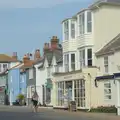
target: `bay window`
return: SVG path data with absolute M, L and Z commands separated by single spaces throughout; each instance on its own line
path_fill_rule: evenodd
M 88 11 L 87 14 L 87 32 L 92 32 L 92 15 L 90 11 Z
M 85 14 L 83 13 L 79 15 L 79 32 L 80 34 L 84 34 L 85 30 L 84 27 L 85 29 Z
M 71 21 L 71 38 L 74 39 L 75 37 L 75 22 L 73 21 Z
M 64 39 L 67 40 L 69 39 L 69 21 L 66 21 L 64 24 Z

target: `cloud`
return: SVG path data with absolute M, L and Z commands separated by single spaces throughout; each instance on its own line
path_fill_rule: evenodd
M 63 4 L 67 2 L 76 2 L 77 1 L 81 2 L 92 1 L 90 0 L 0 0 L 0 8 L 38 8 L 36 7 L 42 8 L 49 7 L 59 4 Z

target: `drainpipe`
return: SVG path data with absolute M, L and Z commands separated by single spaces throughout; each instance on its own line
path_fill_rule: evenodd
M 90 80 L 90 84 L 88 85 L 90 85 L 89 88 L 90 86 L 89 96 L 90 94 L 89 102 L 90 106 L 88 112 L 90 112 L 91 108 L 91 96 L 92 92 L 91 87 L 91 76 L 89 72 L 88 75 L 90 79 L 88 80 Z

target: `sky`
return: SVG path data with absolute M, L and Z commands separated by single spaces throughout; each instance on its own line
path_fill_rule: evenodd
M 38 48 L 42 51 L 44 43 L 49 42 L 52 36 L 57 36 L 60 40 L 61 43 L 62 41 L 62 28 L 61 21 L 65 19 L 66 18 L 71 17 L 81 10 L 82 9 L 88 6 L 93 0 L 0 0 L 0 42 L 1 40 L 0 49 L 0 53 L 12 54 L 12 52 L 17 52 L 19 57 L 21 58 L 22 56 L 28 52 L 34 52 L 34 50 Z

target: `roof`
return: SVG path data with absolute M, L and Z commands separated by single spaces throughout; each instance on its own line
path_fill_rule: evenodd
M 116 5 L 120 5 L 120 0 L 97 0 L 97 1 L 93 3 L 93 4 L 88 7 L 91 8 L 91 9 L 96 7 L 97 6 L 104 4 L 109 4 Z
M 49 66 L 51 64 L 53 56 L 55 56 L 57 62 L 62 56 L 62 51 L 60 50 L 53 50 L 55 51 L 50 51 L 45 54 L 46 59 L 47 58 Z
M 0 54 L 0 62 L 17 62 L 19 60 L 16 60 L 10 56 L 9 56 L 5 54 Z
M 120 51 L 120 34 L 118 34 L 118 35 L 105 45 L 102 49 L 97 52 L 96 51 L 96 56 L 99 56 L 111 53 L 114 53 L 114 51 L 119 49 Z
M 51 65 L 52 61 L 54 55 L 56 59 L 56 61 L 59 61 L 60 62 L 62 59 L 61 58 L 62 58 L 62 49 L 58 49 L 58 50 L 56 49 L 55 50 L 49 50 L 45 52 L 45 54 L 44 54 L 44 59 L 41 62 L 43 62 L 43 64 L 38 67 L 41 68 L 44 66 L 45 58 L 47 59 L 49 65 Z M 61 59 L 61 60 L 60 60 Z

